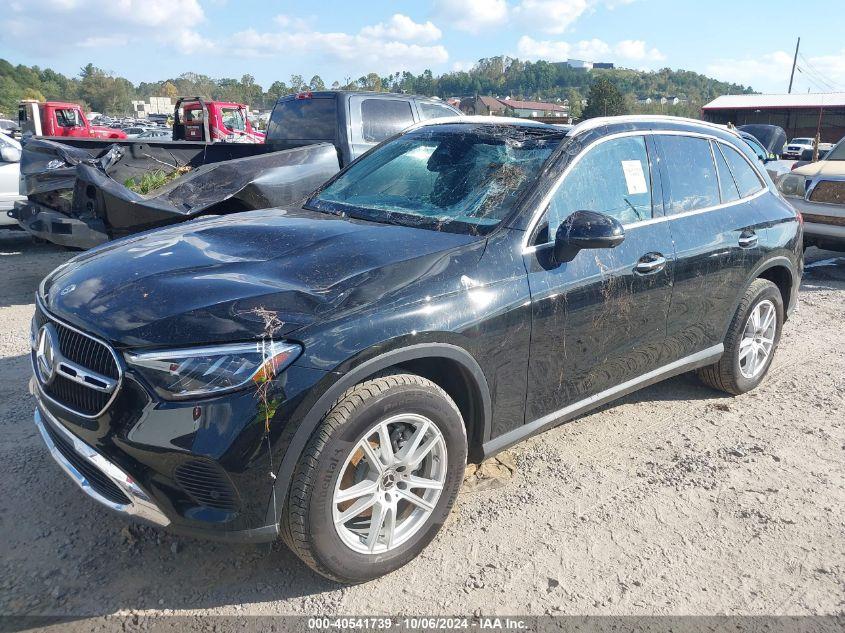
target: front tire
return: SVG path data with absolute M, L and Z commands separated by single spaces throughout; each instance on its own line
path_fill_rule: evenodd
M 283 518 L 282 535 L 289 547 L 316 572 L 338 582 L 355 583 L 367 581 L 394 571 L 416 557 L 438 533 L 453 506 L 463 479 L 467 453 L 467 438 L 463 420 L 455 403 L 438 385 L 418 375 L 397 373 L 364 381 L 346 391 L 324 417 L 297 463 Z
M 698 371 L 699 378 L 708 386 L 735 395 L 745 393 L 757 387 L 766 375 L 771 365 L 780 338 L 784 317 L 784 307 L 781 293 L 775 284 L 765 279 L 756 279 L 751 284 L 740 302 L 725 339 L 723 355 L 719 361 Z

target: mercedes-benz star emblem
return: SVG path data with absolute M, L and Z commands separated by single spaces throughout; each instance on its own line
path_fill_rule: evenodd
M 55 363 L 56 355 L 56 350 L 58 350 L 58 335 L 53 325 L 48 323 L 41 327 L 39 332 L 36 350 L 36 366 L 39 378 L 44 385 L 48 384 L 54 379 L 56 371 Z

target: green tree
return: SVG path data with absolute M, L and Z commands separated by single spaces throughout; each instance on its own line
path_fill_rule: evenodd
M 321 91 L 325 90 L 326 86 L 322 79 L 319 75 L 314 75 L 309 82 L 308 86 L 310 90 L 315 91 Z
M 292 93 L 298 93 L 308 89 L 301 75 L 296 74 L 290 76 L 290 89 Z
M 575 120 L 581 119 L 582 115 L 582 107 L 581 102 L 583 98 L 580 92 L 574 88 L 568 88 L 565 94 L 565 98 L 569 101 L 570 115 Z
M 602 116 L 614 116 L 627 114 L 628 110 L 626 106 L 624 97 L 617 87 L 606 78 L 600 77 L 591 85 L 589 93 L 587 97 L 587 105 L 582 114 L 584 119 L 592 118 Z

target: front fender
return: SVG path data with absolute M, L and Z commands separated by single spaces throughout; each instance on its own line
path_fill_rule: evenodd
M 354 385 L 388 368 L 411 361 L 427 358 L 445 358 L 460 364 L 472 378 L 478 390 L 483 428 L 482 432 L 485 439 L 489 434 L 492 409 L 490 391 L 483 371 L 471 354 L 462 347 L 450 343 L 428 342 L 404 345 L 402 339 L 385 344 L 394 348 L 374 355 L 368 349 L 343 364 L 344 370 L 327 373 L 324 384 L 316 389 L 320 394 L 312 404 L 305 404 L 307 411 L 299 420 L 292 436 L 285 443 L 283 454 L 276 476 L 272 495 L 268 503 L 267 520 L 268 525 L 278 521 L 278 513 L 284 505 L 296 465 L 310 438 L 326 414 L 345 391 Z

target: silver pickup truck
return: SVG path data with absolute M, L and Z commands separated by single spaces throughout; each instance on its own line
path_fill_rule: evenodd
M 845 251 L 845 139 L 842 139 L 823 160 L 801 166 L 779 177 L 777 181 L 778 189 L 794 207 L 802 214 L 804 221 L 804 245 L 832 250 Z

